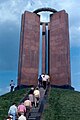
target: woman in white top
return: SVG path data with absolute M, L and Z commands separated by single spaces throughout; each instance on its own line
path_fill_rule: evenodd
M 23 114 L 19 114 L 19 116 L 18 120 L 26 120 L 26 118 Z

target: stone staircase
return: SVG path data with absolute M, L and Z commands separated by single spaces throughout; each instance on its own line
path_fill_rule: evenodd
M 44 107 L 44 106 L 46 102 L 47 95 L 48 95 L 49 88 L 48 86 L 46 90 L 42 89 L 44 88 L 42 86 L 40 89 L 39 87 L 40 93 L 40 101 L 38 107 L 34 108 L 36 107 L 32 107 L 32 108 L 29 113 L 27 120 L 40 120 Z M 20 103 L 24 102 L 27 98 L 28 96 L 28 95 L 27 93 L 25 97 L 21 99 Z
M 39 113 L 39 107 L 35 108 L 32 108 L 31 112 L 29 114 L 28 120 L 40 120 L 41 113 Z
M 38 89 L 40 90 L 40 95 L 41 95 L 39 104 L 37 108 L 33 107 L 30 112 L 28 118 L 28 120 L 40 120 L 44 107 L 44 106 L 46 102 L 46 100 L 48 93 L 49 88 L 48 87 L 45 91 L 43 88 Z

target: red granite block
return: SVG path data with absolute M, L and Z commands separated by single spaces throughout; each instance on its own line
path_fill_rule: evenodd
M 34 13 L 28 12 L 26 11 L 24 14 L 24 22 L 22 19 L 23 23 L 22 25 L 23 29 L 23 32 L 22 30 L 23 37 L 22 44 L 20 44 L 21 48 L 22 48 L 21 59 L 22 59 L 22 63 L 20 67 L 20 74 L 18 76 L 19 79 L 18 82 L 19 80 L 18 84 L 21 85 L 36 85 L 37 83 L 38 74 L 38 70 L 39 54 L 39 41 L 40 25 L 40 19 L 39 15 L 38 15 Z M 24 27 L 23 25 L 24 23 Z M 19 63 L 20 65 L 20 62 Z
M 50 21 L 50 61 L 49 59 L 50 63 L 49 62 L 50 66 L 50 70 L 51 84 L 54 85 L 70 85 L 70 54 L 68 49 L 69 47 L 69 36 L 68 21 L 68 16 L 64 10 L 59 12 L 58 12 L 51 16 Z

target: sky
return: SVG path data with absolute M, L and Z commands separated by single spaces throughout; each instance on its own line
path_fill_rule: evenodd
M 18 62 L 19 48 L 20 36 L 21 22 L 21 18 L 22 12 L 23 14 L 25 10 L 27 11 L 31 11 L 31 12 L 39 8 L 45 7 L 49 7 L 58 10 L 56 11 L 64 10 L 68 13 L 69 21 L 69 28 L 70 46 L 70 53 L 71 71 L 71 84 L 75 89 L 76 91 L 80 91 L 80 0 L 0 0 L 0 95 L 1 95 L 9 91 L 9 85 L 10 79 L 14 79 L 15 85 L 17 84 L 17 80 Z M 47 14 L 44 14 L 43 12 L 41 20 L 44 21 L 47 19 Z

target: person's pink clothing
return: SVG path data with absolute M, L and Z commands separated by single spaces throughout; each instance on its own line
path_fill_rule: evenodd
M 18 106 L 18 112 L 26 112 L 26 107 L 22 104 Z

